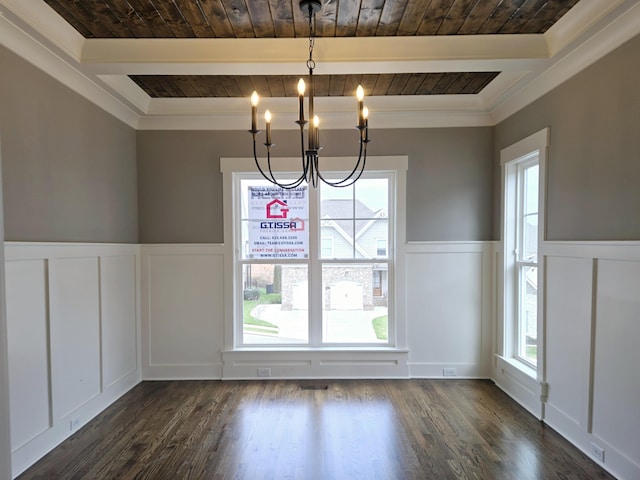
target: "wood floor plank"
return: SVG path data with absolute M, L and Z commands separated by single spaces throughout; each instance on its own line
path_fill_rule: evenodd
M 538 421 L 489 381 L 463 380 L 353 380 L 289 381 L 210 381 L 142 382 L 79 431 L 20 476 L 20 480 L 45 479 L 75 480 L 86 479 L 166 480 L 185 479 L 385 479 L 505 479 L 598 479 L 609 480 L 613 478 L 554 431 Z

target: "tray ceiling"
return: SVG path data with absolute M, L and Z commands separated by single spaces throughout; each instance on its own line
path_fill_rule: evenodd
M 353 106 L 349 100 L 358 84 L 364 85 L 373 128 L 493 124 L 563 79 L 542 80 L 575 51 L 586 57 L 612 47 L 640 30 L 632 24 L 640 15 L 637 0 L 324 0 L 315 24 L 316 98 L 335 128 L 351 127 Z M 20 42 L 36 42 L 48 52 L 48 61 L 42 62 L 43 52 L 33 49 L 32 61 L 100 105 L 139 128 L 176 128 L 177 121 L 186 121 L 180 128 L 245 128 L 249 93 L 256 89 L 275 115 L 274 128 L 289 128 L 297 105 L 292 101 L 298 76 L 307 75 L 308 23 L 294 0 L 0 0 L 0 19 L 23 33 Z M 600 49 L 583 47 L 606 29 L 617 37 Z M 20 54 L 28 51 L 13 39 L 2 42 Z M 89 81 L 91 87 L 77 85 L 79 75 Z M 593 60 L 574 61 L 574 70 Z M 48 64 L 60 60 L 63 67 Z
M 298 0 L 253 1 L 249 0 L 86 0 L 82 2 L 71 0 L 45 0 L 61 17 L 86 38 L 288 38 L 307 37 L 309 33 L 308 22 L 298 7 Z M 316 15 L 315 31 L 317 37 L 374 37 L 448 35 L 543 34 L 576 4 L 578 0 L 403 0 L 354 1 L 324 0 L 322 9 Z M 316 75 L 316 96 L 351 96 L 358 84 L 363 83 L 368 95 L 454 95 L 479 93 L 499 72 L 417 72 L 412 74 Z M 247 97 L 254 89 L 267 97 L 295 96 L 297 77 L 273 74 L 268 76 L 199 75 L 133 75 L 132 80 L 152 98 L 220 97 Z

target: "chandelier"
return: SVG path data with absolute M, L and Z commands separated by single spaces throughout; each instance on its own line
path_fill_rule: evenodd
M 357 103 L 357 128 L 359 132 L 359 149 L 358 158 L 349 174 L 340 181 L 325 177 L 320 170 L 319 152 L 322 148 L 320 144 L 319 127 L 319 118 L 314 111 L 314 83 L 313 72 L 316 64 L 313 58 L 315 14 L 322 8 L 321 0 L 300 0 L 299 6 L 304 15 L 309 18 L 309 57 L 306 64 L 309 71 L 308 80 L 309 85 L 308 102 L 309 117 L 311 121 L 308 128 L 307 137 L 307 148 L 305 149 L 304 135 L 305 125 L 309 122 L 305 119 L 304 110 L 304 97 L 306 86 L 304 79 L 300 79 L 297 86 L 298 90 L 298 119 L 294 122 L 299 125 L 300 133 L 301 159 L 301 174 L 296 180 L 284 182 L 277 180 L 272 170 L 271 148 L 276 145 L 271 140 L 271 124 L 272 116 L 269 110 L 265 110 L 266 134 L 266 168 L 262 167 L 257 154 L 256 137 L 261 131 L 257 129 L 257 108 L 259 97 L 255 90 L 251 96 L 251 132 L 253 139 L 253 153 L 256 167 L 265 179 L 283 189 L 293 189 L 305 182 L 317 188 L 319 180 L 332 187 L 347 187 L 354 184 L 361 176 L 365 168 L 367 143 L 369 143 L 368 130 L 368 110 L 364 105 L 364 90 L 360 84 L 356 91 Z

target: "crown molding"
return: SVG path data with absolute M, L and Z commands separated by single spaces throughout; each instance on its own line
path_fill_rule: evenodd
M 141 115 L 148 113 L 150 109 L 152 98 L 145 92 L 134 82 L 127 75 L 98 75 L 97 78 L 110 88 L 114 95 L 124 98 L 128 103 L 134 107 L 137 112 Z
M 370 112 L 370 128 L 410 128 L 488 126 L 492 121 L 490 116 L 484 109 L 478 95 L 435 95 L 422 97 L 404 96 L 369 97 L 366 102 Z M 250 106 L 246 98 L 228 98 L 226 99 L 152 99 L 151 103 L 146 115 L 140 119 L 138 128 L 142 130 L 197 130 L 201 129 L 220 130 L 248 130 Z M 317 97 L 315 101 L 316 111 L 321 112 L 321 129 L 350 129 L 356 127 L 356 100 L 342 97 Z M 291 98 L 267 98 L 262 101 L 273 115 L 272 128 L 279 130 L 294 130 L 300 128 L 295 122 L 297 118 L 297 102 Z
M 54 51 L 42 41 L 37 39 L 29 32 L 20 28 L 18 22 L 3 13 L 0 17 L 0 45 L 4 46 L 13 52 L 96 105 L 131 127 L 136 128 L 140 117 L 139 113 L 135 111 L 100 85 L 87 76 L 59 54 Z
M 594 27 L 595 32 L 585 32 L 578 43 L 559 52 L 540 73 L 534 76 L 530 81 L 516 83 L 499 97 L 495 99 L 494 105 L 490 107 L 490 115 L 494 124 L 498 124 L 552 90 L 636 36 L 640 34 L 640 3 L 636 0 L 631 1 L 617 2 L 620 8 L 612 9 L 609 15 L 601 19 L 600 28 Z
M 80 61 L 85 40 L 83 36 L 79 33 L 61 17 L 47 4 L 42 1 L 8 0 L 0 0 L 0 5 L 4 7 L 6 11 L 11 12 L 13 17 L 23 22 L 23 29 L 26 30 L 26 26 L 30 27 L 31 33 L 36 33 L 40 37 L 40 41 L 48 42 L 67 55 L 76 61 Z
M 470 127 L 493 126 L 491 116 L 485 112 L 472 111 L 442 110 L 438 111 L 406 112 L 400 111 L 385 112 L 375 124 L 371 124 L 370 129 L 421 128 Z M 227 113 L 223 114 L 197 116 L 193 115 L 175 116 L 164 114 L 156 116 L 146 115 L 139 120 L 137 130 L 249 130 L 246 126 L 248 113 Z M 335 112 L 323 112 L 320 130 L 341 130 L 353 128 L 353 115 Z M 275 130 L 290 130 L 298 127 L 293 124 L 294 115 L 291 115 L 291 127 L 285 124 L 284 129 L 274 125 Z
M 546 41 L 548 46 L 550 57 L 557 55 L 560 51 L 569 46 L 575 41 L 596 23 L 600 21 L 617 8 L 626 3 L 633 3 L 625 0 L 609 0 L 605 2 L 601 0 L 581 0 L 579 4 L 564 15 L 561 21 L 552 26 L 544 35 Z

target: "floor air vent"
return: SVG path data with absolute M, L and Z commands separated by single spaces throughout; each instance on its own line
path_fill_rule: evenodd
M 328 385 L 324 384 L 302 384 L 301 386 L 300 384 L 300 389 L 305 390 L 328 390 Z

